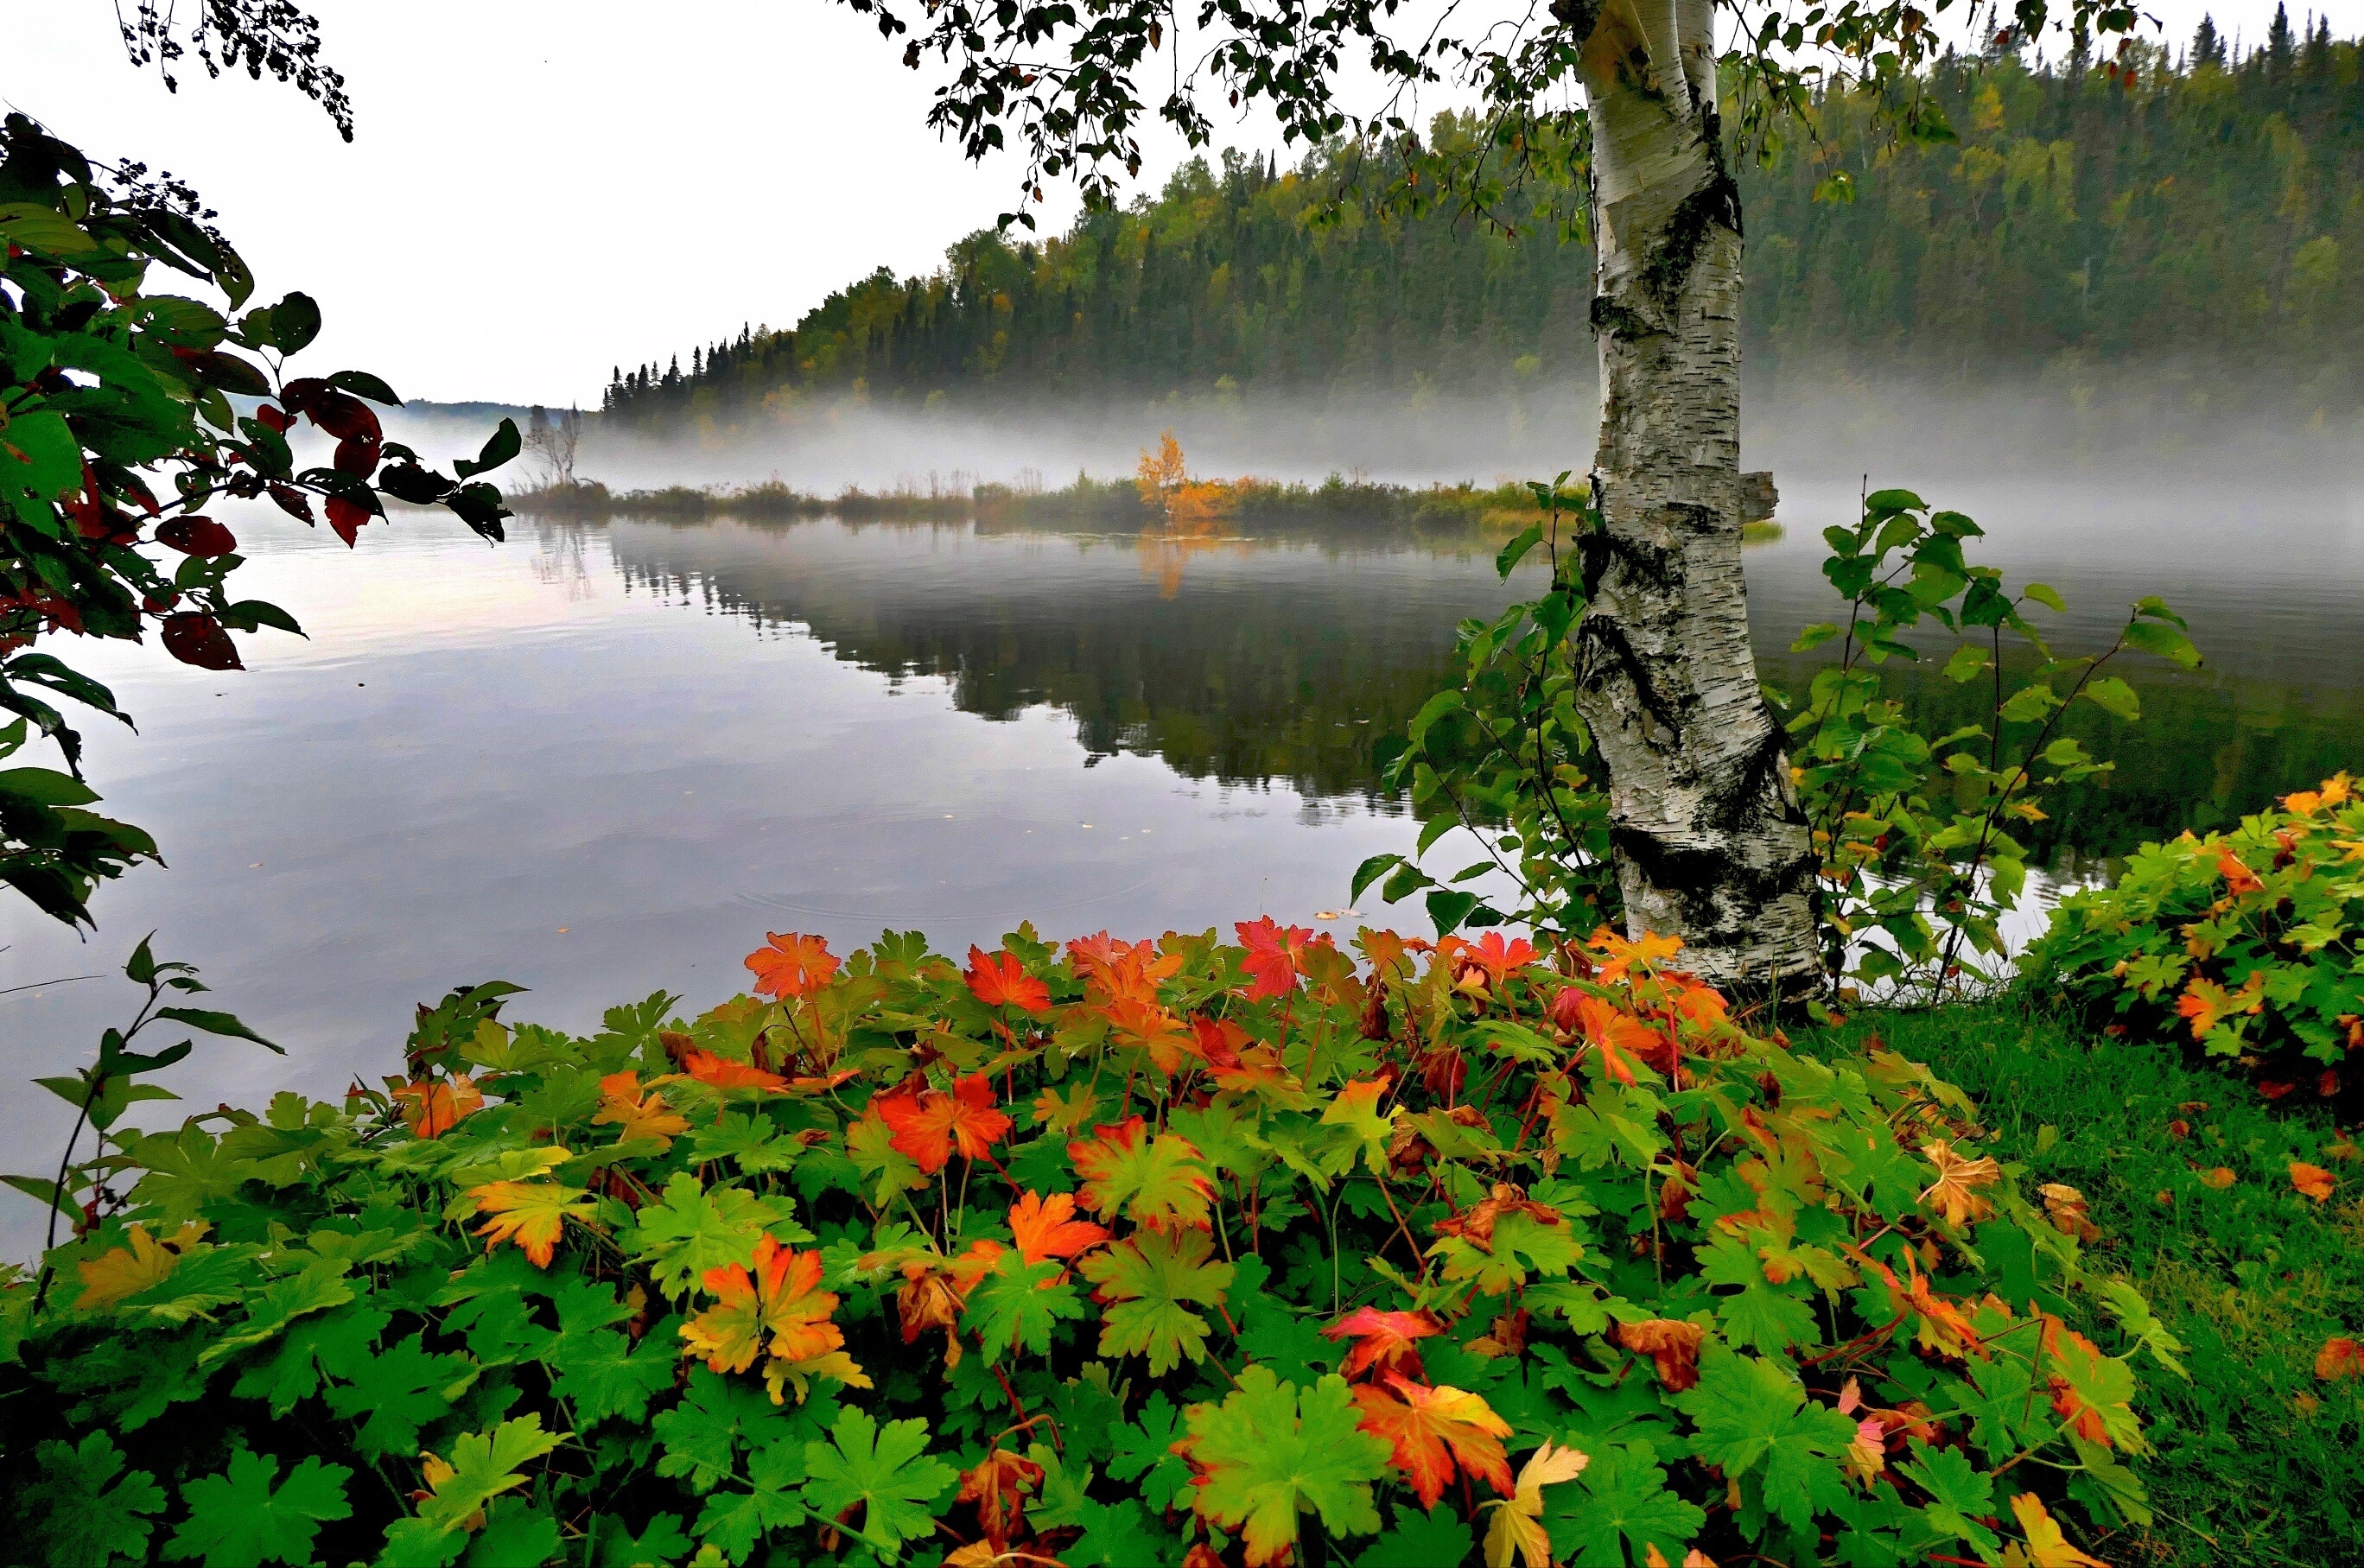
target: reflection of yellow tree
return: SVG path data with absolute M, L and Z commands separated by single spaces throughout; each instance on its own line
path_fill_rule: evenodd
M 1144 501 L 1163 511 L 1170 527 L 1203 527 L 1237 510 L 1239 485 L 1221 481 L 1193 480 L 1187 475 L 1186 459 L 1171 427 L 1162 432 L 1156 450 L 1143 450 L 1136 474 Z
M 1227 541 L 1201 533 L 1184 532 L 1170 528 L 1164 531 L 1143 531 L 1136 545 L 1143 576 L 1157 580 L 1161 598 L 1171 600 L 1176 596 L 1188 562 L 1193 556 L 1223 549 Z

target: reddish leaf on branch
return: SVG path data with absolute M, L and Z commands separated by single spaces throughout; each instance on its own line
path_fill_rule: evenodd
M 367 507 L 343 495 L 331 495 L 326 502 L 327 518 L 333 531 L 350 547 L 355 546 L 359 528 L 371 521 L 374 514 Z
M 157 542 L 193 556 L 212 558 L 233 553 L 237 548 L 237 541 L 229 528 L 208 517 L 195 516 L 171 519 L 160 525 L 154 532 Z
M 1425 1376 L 1416 1341 L 1443 1332 L 1440 1325 L 1427 1313 L 1378 1310 L 1366 1305 L 1321 1330 L 1322 1337 L 1335 1340 L 1355 1340 L 1340 1371 L 1350 1380 L 1370 1369 L 1418 1378 Z
M 915 1160 L 923 1173 L 932 1174 L 943 1167 L 955 1150 L 969 1160 L 983 1158 L 1013 1125 L 1010 1118 L 997 1107 L 990 1081 L 981 1073 L 957 1079 L 950 1092 L 931 1088 L 914 1094 L 898 1090 L 874 1101 L 892 1132 L 891 1146 Z
M 1450 1387 L 1430 1387 L 1388 1373 L 1385 1390 L 1366 1385 L 1352 1391 L 1361 1410 L 1360 1429 L 1391 1443 L 1391 1462 L 1403 1473 L 1424 1508 L 1433 1508 L 1457 1470 L 1486 1479 L 1503 1496 L 1513 1493 L 1513 1481 L 1501 1442 L 1512 1429 L 1477 1395 Z
M 291 485 L 274 481 L 266 487 L 272 499 L 284 511 L 309 524 L 316 520 L 306 494 Z
M 1033 1016 L 1050 1011 L 1050 996 L 1046 984 L 1026 973 L 1018 958 L 1006 952 L 989 955 L 975 945 L 970 949 L 970 966 L 964 976 L 971 992 L 987 1006 L 1013 1006 Z
M 307 377 L 289 382 L 281 395 L 289 407 L 310 417 L 321 429 L 339 439 L 363 439 L 374 443 L 383 440 L 382 428 L 374 411 L 362 401 L 335 387 L 323 378 Z
M 786 998 L 807 996 L 825 984 L 837 973 L 842 962 L 828 951 L 825 938 L 799 933 L 767 933 L 767 946 L 747 955 L 743 963 L 755 976 L 753 988 L 758 995 Z
M 162 622 L 162 641 L 167 652 L 181 662 L 209 670 L 229 670 L 244 668 L 235 646 L 227 631 L 211 616 L 195 612 L 182 612 L 167 616 Z

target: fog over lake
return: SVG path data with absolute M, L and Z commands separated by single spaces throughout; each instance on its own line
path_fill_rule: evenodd
M 113 644 L 75 649 L 141 726 L 89 723 L 89 772 L 112 810 L 153 830 L 172 869 L 142 868 L 96 895 L 97 937 L 85 942 L 18 904 L 6 914 L 0 1016 L 24 1058 L 53 1072 L 122 1013 L 128 988 L 109 976 L 151 929 L 160 955 L 200 964 L 216 1000 L 291 1051 L 284 1061 L 237 1044 L 203 1050 L 173 1083 L 195 1106 L 384 1074 L 417 1002 L 492 977 L 529 985 L 514 1014 L 574 1029 L 661 987 L 701 1006 L 742 988 L 739 958 L 771 930 L 820 930 L 842 951 L 894 927 L 962 951 L 1032 917 L 1047 935 L 1199 929 L 1261 913 L 1345 932 L 1348 876 L 1365 856 L 1410 847 L 1411 826 L 1380 790 L 1373 750 L 1445 678 L 1455 619 L 1491 612 L 1540 579 L 1497 580 L 1493 539 L 1352 524 L 1188 539 L 976 524 L 516 519 L 498 548 L 423 513 L 369 527 L 355 552 L 265 508 L 222 513 L 251 556 L 243 592 L 286 606 L 310 635 L 246 639 L 251 671 L 217 675 Z M 2195 675 L 2130 667 L 2147 722 L 2091 731 L 2119 777 L 2058 803 L 2037 843 L 2063 874 L 2146 837 L 2225 821 L 2343 762 L 2364 722 L 2364 484 L 2319 461 L 2300 473 L 2255 442 L 2212 476 L 2142 453 L 2069 480 L 1899 451 L 1870 482 L 1910 484 L 1916 465 L 1946 473 L 1921 491 L 1987 528 L 1971 558 L 2057 586 L 2070 602 L 2057 639 L 2069 652 L 2105 644 L 2133 597 L 2156 592 L 2186 615 L 2209 662 Z M 1759 655 L 1769 681 L 1803 680 L 1790 639 L 1837 607 L 1820 574 L 1822 526 L 1852 519 L 1863 478 L 1816 450 L 1808 469 L 1760 446 L 1746 455 L 1781 473 L 1785 538 L 1745 556 Z M 1085 436 L 1053 431 L 982 478 L 1060 467 L 1115 447 L 1114 417 Z M 853 475 L 875 486 L 957 465 L 915 439 Z M 50 1105 L 14 1097 L 0 1134 L 17 1151 L 55 1146 Z M 762 454 L 680 451 L 676 477 L 723 480 Z M 1367 894 L 1361 917 L 1425 927 Z M 1489 481 L 1506 461 L 1426 472 Z M 1903 672 L 1914 701 L 1948 696 Z M 2291 451 L 2327 452 L 2302 430 Z

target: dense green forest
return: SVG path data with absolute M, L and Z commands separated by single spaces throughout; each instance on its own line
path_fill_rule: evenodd
M 2136 50 L 2126 70 L 2078 58 L 2050 65 L 2009 55 L 1947 61 L 1928 80 L 1958 139 L 1897 147 L 1878 131 L 1869 104 L 1834 93 L 1744 183 L 1750 262 L 1745 339 L 1753 376 L 1896 370 L 1940 384 L 2008 377 L 2070 355 L 2101 361 L 2180 358 L 2271 375 L 2310 403 L 2352 401 L 2364 354 L 2364 50 L 2280 18 L 2265 47 L 2236 59 L 2208 26 L 2186 50 Z M 819 398 L 924 404 L 988 388 L 997 395 L 1422 387 L 1485 391 L 1590 375 L 1589 250 L 1547 236 L 1511 241 L 1464 217 L 1310 219 L 1344 175 L 1335 152 L 1294 168 L 1227 152 L 1217 168 L 1195 159 L 1128 210 L 1086 214 L 1067 234 L 1037 243 L 972 234 L 934 274 L 898 280 L 885 269 L 827 299 L 789 330 L 749 329 L 670 362 L 616 372 L 605 406 L 630 424 L 749 428 Z

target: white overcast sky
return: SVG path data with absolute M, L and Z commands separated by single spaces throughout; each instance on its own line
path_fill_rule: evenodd
M 663 358 L 754 321 L 786 325 L 831 290 L 884 264 L 902 273 L 934 267 L 950 243 L 1009 206 L 1016 167 L 969 164 L 922 128 L 932 76 L 907 72 L 870 23 L 825 0 L 686 0 L 626 6 L 604 0 L 321 0 L 327 57 L 347 74 L 360 124 L 349 147 L 318 108 L 284 87 L 184 71 L 178 95 L 123 59 L 111 6 L 86 0 L 72 6 L 12 6 L 0 95 L 97 155 L 145 159 L 195 182 L 256 272 L 263 298 L 300 286 L 322 302 L 328 326 L 307 361 L 377 371 L 408 398 L 596 403 L 611 364 Z M 2187 39 L 2203 7 L 2251 42 L 2262 37 L 2272 0 L 2175 0 L 2151 6 L 2171 41 Z M 2364 0 L 2316 0 L 2343 37 L 2364 28 Z M 1161 180 L 1181 150 L 1166 139 L 1143 177 Z M 1074 210 L 1071 197 L 1053 191 L 1046 228 Z M 1233 140 L 1267 145 L 1268 133 L 1248 122 Z

